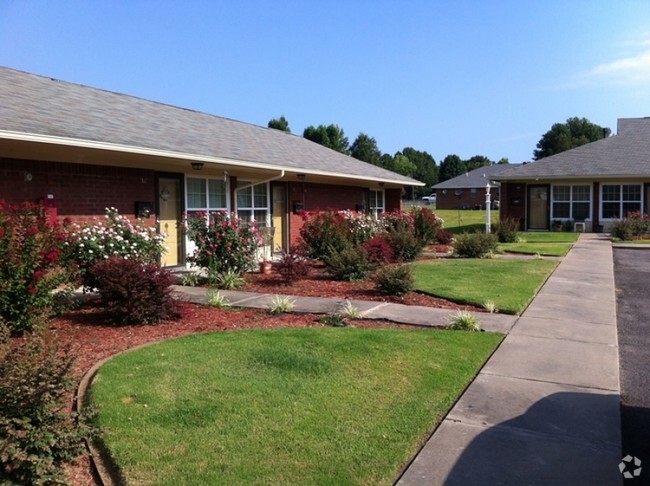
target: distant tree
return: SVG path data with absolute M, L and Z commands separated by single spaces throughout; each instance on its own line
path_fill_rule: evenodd
M 378 166 L 381 166 L 381 158 L 382 154 L 377 145 L 376 139 L 364 133 L 359 133 L 359 134 L 350 147 L 350 155 L 355 158 Z
M 443 182 L 466 172 L 466 167 L 464 163 L 460 158 L 460 157 L 454 154 L 450 154 L 443 159 L 440 164 L 439 175 L 439 182 Z
M 537 144 L 537 149 L 533 151 L 535 161 L 582 145 L 608 137 L 611 133 L 610 128 L 604 128 L 596 124 L 592 123 L 586 118 L 575 117 L 567 119 L 566 123 L 557 123 L 552 126 L 550 130 L 545 133 Z
M 388 170 L 394 171 L 394 157 L 391 155 L 387 153 L 383 153 L 380 158 L 380 166 Z
M 418 167 L 404 155 L 397 153 L 393 159 L 393 171 L 405 176 L 409 177 L 413 177 Z
M 287 132 L 287 133 L 291 133 L 291 131 L 289 127 L 289 124 L 283 114 L 280 118 L 275 119 L 277 118 L 271 119 L 268 123 L 268 128 L 271 128 Z
M 344 154 L 349 154 L 349 142 L 342 129 L 336 125 L 332 124 L 327 126 L 321 125 L 317 126 L 319 127 L 309 126 L 303 131 L 303 137 L 322 145 Z
M 431 191 L 431 186 L 435 185 L 438 181 L 438 167 L 433 157 L 425 151 L 419 151 L 411 147 L 405 147 L 401 152 L 401 154 L 407 157 L 416 167 L 413 178 L 426 184 L 422 187 L 413 187 L 416 196 L 430 195 Z
M 491 165 L 494 163 L 490 159 L 484 156 L 476 155 L 465 161 L 465 170 L 468 172 L 477 168 Z
M 496 163 L 500 165 L 505 164 L 509 164 L 509 159 L 507 157 L 503 157 Z

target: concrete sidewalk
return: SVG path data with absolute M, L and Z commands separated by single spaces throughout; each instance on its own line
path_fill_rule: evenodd
M 361 312 L 361 316 L 367 319 L 386 320 L 398 323 L 437 327 L 447 326 L 449 317 L 456 313 L 450 310 L 373 301 L 351 300 L 352 305 Z M 287 297 L 294 302 L 294 312 L 322 314 L 333 313 L 341 310 L 346 303 L 345 299 L 339 299 L 297 296 L 287 296 L 280 294 L 281 297 Z M 234 307 L 255 308 L 266 309 L 276 295 L 228 290 L 219 290 L 227 302 Z M 516 321 L 518 316 L 501 314 L 475 313 L 481 328 L 487 331 L 508 333 Z M 203 304 L 207 303 L 207 288 L 174 286 L 174 290 L 180 299 L 185 298 L 192 302 Z
M 620 484 L 623 480 L 618 468 L 621 457 L 619 374 L 613 266 L 611 243 L 603 235 L 583 234 L 561 263 L 472 384 L 468 388 L 399 480 L 398 485 L 473 484 Z

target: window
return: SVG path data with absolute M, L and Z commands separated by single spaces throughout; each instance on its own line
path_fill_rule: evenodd
M 240 218 L 247 220 L 254 219 L 259 226 L 268 226 L 270 222 L 268 220 L 269 208 L 268 185 L 266 183 L 240 189 L 237 193 L 237 213 Z M 249 185 L 249 182 L 242 181 L 238 181 L 238 186 L 243 187 Z
M 188 215 L 198 212 L 227 211 L 227 183 L 220 179 L 192 178 L 188 177 L 186 180 L 186 196 L 187 202 L 186 206 Z
M 641 210 L 642 194 L 642 186 L 639 184 L 602 184 L 602 198 L 601 215 L 603 219 L 613 219 L 625 217 L 628 213 Z
M 584 220 L 590 217 L 591 199 L 591 185 L 554 185 L 552 188 L 552 219 L 563 219 Z
M 383 213 L 385 208 L 384 201 L 384 190 L 375 190 L 371 189 L 369 197 L 369 209 L 372 214 L 377 217 Z

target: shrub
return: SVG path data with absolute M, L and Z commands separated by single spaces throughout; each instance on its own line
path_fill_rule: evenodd
M 155 323 L 173 317 L 177 315 L 177 306 L 171 295 L 171 286 L 174 281 L 174 277 L 169 271 L 162 269 L 156 264 L 113 256 L 107 260 L 103 260 L 95 264 L 90 271 L 103 303 L 115 324 L 140 324 Z
M 443 220 L 437 216 L 434 212 L 427 208 L 416 208 L 412 211 L 415 236 L 421 241 L 424 246 L 437 240 L 437 234 L 442 228 Z
M 344 315 L 336 313 L 332 313 L 321 317 L 317 320 L 321 323 L 333 327 L 347 327 L 348 323 Z
M 389 295 L 403 295 L 413 290 L 415 282 L 413 271 L 410 265 L 396 265 L 392 266 L 386 266 L 379 269 L 373 276 L 373 280 L 378 291 Z
M 475 233 L 464 233 L 455 237 L 454 250 L 458 256 L 466 258 L 484 258 L 488 256 L 497 249 L 498 241 L 494 234 L 488 234 L 476 231 Z
M 12 335 L 18 335 L 32 330 L 53 310 L 57 307 L 57 300 L 53 291 L 68 280 L 68 274 L 59 264 L 61 243 L 64 237 L 59 226 L 50 224 L 42 207 L 28 203 L 20 205 L 9 205 L 0 200 L 0 319 L 4 319 L 11 329 Z
M 296 279 L 306 276 L 309 271 L 308 263 L 302 252 L 297 249 L 292 247 L 288 251 L 282 250 L 278 261 L 276 264 L 276 268 L 287 284 L 293 283 Z
M 253 267 L 256 261 L 256 253 L 261 241 L 258 229 L 254 221 L 246 222 L 234 214 L 229 214 L 225 212 L 211 212 L 208 224 L 205 213 L 200 213 L 187 219 L 186 223 L 188 236 L 196 245 L 195 251 L 188 259 L 191 263 L 217 273 L 233 272 L 242 275 Z
M 650 229 L 650 217 L 637 211 L 637 212 L 628 213 L 627 217 L 621 220 L 616 220 L 612 222 L 610 229 L 611 236 L 624 241 L 629 240 L 647 233 Z
M 414 261 L 422 251 L 424 247 L 423 246 L 422 241 L 417 238 L 412 231 L 410 231 L 405 228 L 401 228 L 386 233 L 385 238 L 393 251 L 395 261 L 402 262 L 407 262 Z
M 362 244 L 362 248 L 366 251 L 371 262 L 378 264 L 384 264 L 391 263 L 395 261 L 394 253 L 391 247 L 383 236 L 376 236 Z
M 337 251 L 333 251 L 327 259 L 326 263 L 328 270 L 336 280 L 342 280 L 353 281 L 363 279 L 372 270 L 373 266 L 365 249 L 361 247 L 356 248 L 348 244 L 344 249 Z
M 316 259 L 327 259 L 332 251 L 340 251 L 349 245 L 357 246 L 372 238 L 379 231 L 379 223 L 369 215 L 355 214 L 349 211 L 327 211 L 309 214 L 304 216 L 304 224 L 300 231 L 302 245 L 307 256 Z
M 13 343 L 8 339 L 9 329 L 4 322 L 0 325 L 0 484 L 3 476 L 21 484 L 47 484 L 64 483 L 62 465 L 78 456 L 83 450 L 82 437 L 91 430 L 83 424 L 75 424 L 75 416 L 65 411 L 69 406 L 69 398 L 74 389 L 74 380 L 71 372 L 74 358 L 69 347 L 59 347 L 38 333 L 28 334 L 23 340 Z
M 458 311 L 456 315 L 450 317 L 448 329 L 452 330 L 473 331 L 475 332 L 480 331 L 477 318 L 468 311 Z
M 400 232 L 405 231 L 413 233 L 415 232 L 414 223 L 414 218 L 412 213 L 408 213 L 401 211 L 392 211 L 382 215 L 381 222 L 383 229 L 388 232 Z
M 146 226 L 143 219 L 139 219 L 137 223 L 132 223 L 126 216 L 120 216 L 116 208 L 107 208 L 104 221 L 96 219 L 92 224 L 84 225 L 73 224 L 66 227 L 65 258 L 77 267 L 81 281 L 85 287 L 95 287 L 88 270 L 97 262 L 114 256 L 126 259 L 134 259 L 145 262 L 152 263 L 158 262 L 164 251 L 164 235 L 158 234 L 155 228 Z
M 443 229 L 441 229 L 437 231 L 436 236 L 436 240 L 439 244 L 444 245 L 448 245 L 452 243 L 454 237 L 453 233 Z
M 500 243 L 513 243 L 517 241 L 519 227 L 519 219 L 513 218 L 508 217 L 499 221 L 495 226 L 495 233 Z
M 318 259 L 325 259 L 329 257 L 332 251 L 340 251 L 347 246 L 349 241 L 348 228 L 344 214 L 328 211 L 326 212 L 319 212 L 312 215 L 305 215 L 304 219 L 304 223 L 300 231 L 302 245 L 306 254 L 311 258 Z

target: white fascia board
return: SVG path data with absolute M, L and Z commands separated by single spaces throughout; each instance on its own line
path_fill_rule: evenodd
M 382 182 L 394 184 L 414 186 L 424 186 L 424 183 L 417 181 L 410 182 L 386 178 L 368 177 L 335 172 L 312 170 L 305 168 L 299 168 L 231 159 L 220 157 L 183 153 L 157 149 L 78 139 L 20 132 L 4 131 L 0 130 L 0 139 L 50 144 L 91 149 L 112 151 L 159 157 L 236 166 L 246 168 L 304 173 L 311 175 L 317 175 L 365 181 Z

